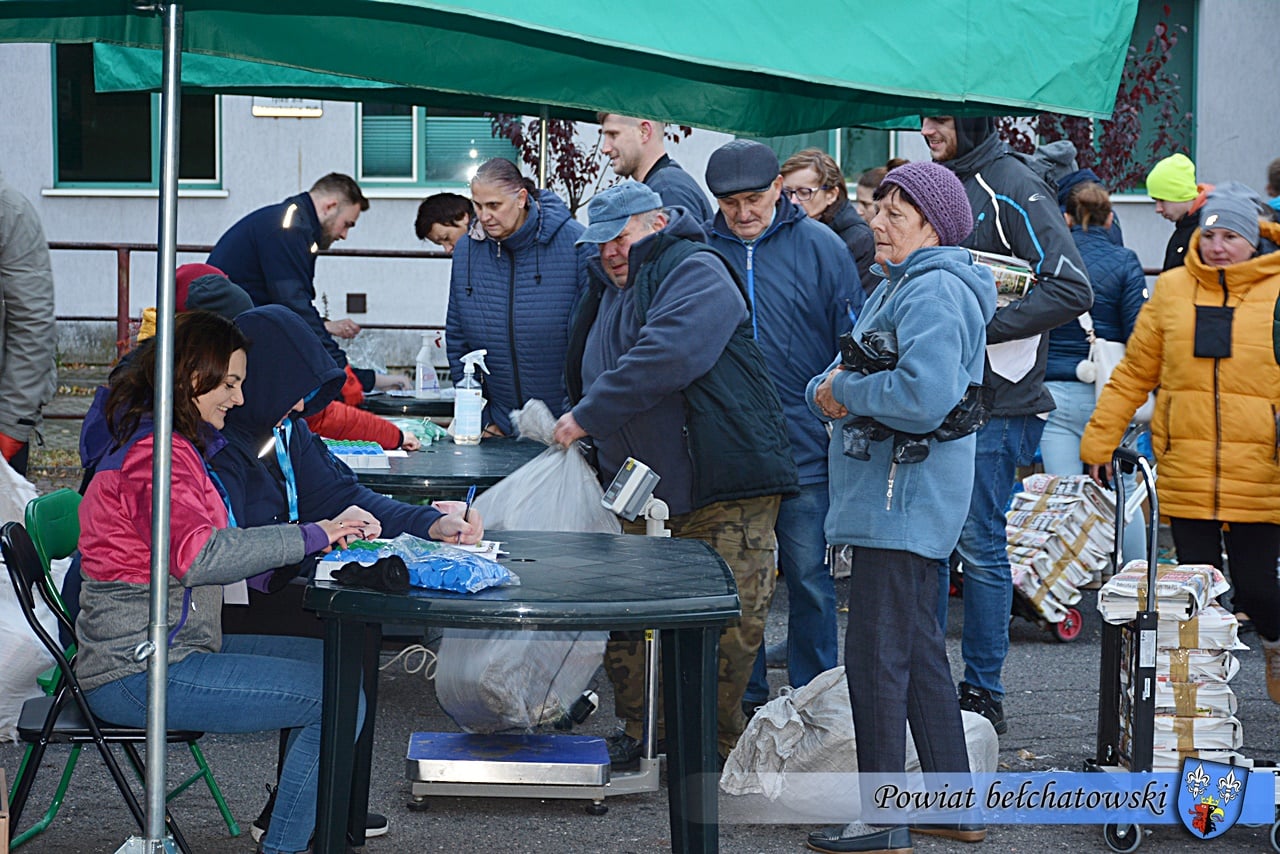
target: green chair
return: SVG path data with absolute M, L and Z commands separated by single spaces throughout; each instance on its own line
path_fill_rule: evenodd
M 25 524 L 44 572 L 42 581 L 50 604 L 56 604 L 65 619 L 69 613 L 51 576 L 51 561 L 71 556 L 77 548 L 79 535 L 78 511 L 81 495 L 72 489 L 61 489 L 30 501 L 25 511 Z M 178 785 L 168 795 L 165 801 L 170 801 L 199 780 L 205 780 L 232 837 L 240 836 L 240 829 L 231 812 L 197 741 L 186 741 L 198 770 Z M 33 826 L 12 839 L 9 847 L 11 851 L 45 830 L 56 817 L 66 793 L 83 744 L 73 743 L 56 791 L 46 812 Z M 37 680 L 47 696 L 54 696 L 62 677 L 56 665 L 40 675 Z M 25 771 L 33 749 L 29 743 L 10 792 L 12 801 Z M 73 642 L 65 648 L 68 660 L 74 660 L 75 646 Z

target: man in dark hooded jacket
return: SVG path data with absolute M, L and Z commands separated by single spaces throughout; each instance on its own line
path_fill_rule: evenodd
M 327 518 L 334 510 L 368 520 L 364 537 L 393 537 L 406 532 L 424 538 L 441 539 L 443 510 L 456 515 L 464 510 L 460 501 L 428 507 L 408 505 L 378 494 L 359 484 L 353 472 L 330 453 L 320 438 L 311 432 L 303 418 L 327 406 L 340 393 L 346 376 L 298 314 L 283 306 L 271 305 L 252 309 L 236 316 L 235 323 L 251 340 L 245 381 L 241 388 L 245 403 L 229 412 L 222 432 L 228 444 L 210 460 L 211 475 L 227 503 L 232 524 L 243 528 Z M 303 610 L 301 601 L 306 578 L 314 568 L 314 558 L 302 565 L 283 567 L 250 579 L 247 591 L 228 591 L 224 597 L 222 628 L 226 634 L 279 634 L 322 637 L 322 624 L 313 613 Z M 276 791 L 270 786 L 270 799 L 250 830 L 256 840 L 267 831 Z M 379 836 L 387 833 L 388 819 L 377 813 L 368 813 L 365 836 Z M 481 523 L 473 510 L 466 541 L 478 540 Z
M 964 566 L 964 624 L 962 645 L 966 673 L 959 687 L 961 707 L 988 716 L 998 733 L 1006 731 L 1001 673 L 1008 646 L 1008 627 L 1013 591 L 1006 546 L 1004 511 L 1013 485 L 1016 467 L 1032 463 L 1048 413 L 1056 407 L 1044 381 L 1050 330 L 1073 320 L 1092 305 L 1092 292 L 1084 266 L 1056 202 L 1055 192 L 997 137 L 993 118 L 961 118 L 924 116 L 921 129 L 933 160 L 952 170 L 961 180 L 973 210 L 975 228 L 963 245 L 974 250 L 1019 258 L 1030 266 L 1037 278 L 1024 297 L 998 300 L 998 309 L 987 327 L 988 355 L 984 385 L 994 393 L 993 418 L 978 434 L 974 487 L 968 515 L 956 550 Z

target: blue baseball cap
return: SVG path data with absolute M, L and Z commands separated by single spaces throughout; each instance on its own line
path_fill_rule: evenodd
M 581 237 L 575 241 L 575 245 L 586 243 L 602 244 L 616 238 L 624 229 L 631 216 L 664 208 L 662 198 L 653 190 L 641 182 L 630 180 L 595 195 L 588 204 L 589 225 Z

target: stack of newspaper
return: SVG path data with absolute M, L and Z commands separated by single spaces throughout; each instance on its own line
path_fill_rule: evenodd
M 1157 568 L 1156 603 L 1160 618 L 1157 626 L 1153 771 L 1178 771 L 1184 758 L 1190 756 L 1228 763 L 1250 765 L 1251 761 L 1237 752 L 1243 743 L 1243 727 L 1235 715 L 1239 702 L 1229 683 L 1241 666 L 1232 651 L 1248 648 L 1238 640 L 1238 620 L 1213 599 L 1228 588 L 1220 572 L 1211 566 L 1186 566 Z M 1103 587 L 1099 595 L 1099 608 L 1107 622 L 1122 622 L 1116 618 L 1128 614 L 1132 620 L 1145 596 L 1147 582 L 1145 562 L 1135 561 Z M 1127 627 L 1123 633 L 1121 679 L 1122 695 L 1120 752 L 1127 758 L 1130 754 L 1133 690 L 1129 667 L 1132 661 L 1132 633 Z
M 1156 596 L 1156 609 L 1162 620 L 1182 622 L 1196 617 L 1210 605 L 1215 597 L 1227 591 L 1229 586 L 1219 569 L 1206 565 L 1157 566 Z M 1133 620 L 1145 602 L 1148 582 L 1148 569 L 1146 561 L 1136 560 L 1128 563 L 1121 572 L 1109 579 L 1099 592 L 1098 609 L 1105 621 L 1112 624 L 1122 624 Z
M 1051 622 L 1061 622 L 1069 606 L 1076 604 L 1081 598 L 1080 588 L 1098 578 L 1109 565 L 1109 556 L 1114 547 L 1114 496 L 1085 476 L 1062 477 L 1034 474 L 1025 479 L 1006 516 L 1008 551 L 1015 586 L 1043 618 Z

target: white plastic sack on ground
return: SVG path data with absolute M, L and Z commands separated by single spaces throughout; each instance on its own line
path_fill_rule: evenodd
M 52 659 L 30 629 L 19 606 L 6 569 L 0 559 L 0 741 L 17 741 L 16 726 L 23 702 L 42 693 L 35 680 L 40 673 L 53 664 Z M 0 523 L 23 520 L 27 503 L 38 494 L 33 485 L 16 472 L 0 456 Z M 45 628 L 56 638 L 57 628 L 53 616 L 37 601 Z M 68 562 L 61 560 L 61 570 L 55 563 L 55 579 L 59 582 Z
M 480 514 L 488 531 L 524 530 L 620 533 L 619 518 L 601 505 L 603 490 L 590 466 L 576 448 L 565 449 L 553 444 L 555 420 L 543 402 L 533 399 L 522 409 L 511 413 L 522 439 L 537 441 L 549 446 L 547 450 L 480 495 L 473 505 Z
M 857 770 L 857 756 L 850 703 L 844 669 L 841 665 L 816 676 L 808 685 L 780 696 L 758 709 L 727 759 L 720 782 L 721 790 L 732 795 L 759 795 L 802 816 L 807 812 L 829 806 L 832 796 L 832 774 L 850 775 Z M 970 770 L 976 773 L 996 771 L 998 757 L 998 739 L 990 722 L 979 714 L 962 711 Z M 840 797 L 851 805 L 850 821 L 857 816 L 856 776 L 843 776 L 844 786 L 853 790 L 840 791 Z M 919 773 L 920 763 L 908 727 L 906 755 L 906 773 Z
M 603 632 L 534 632 L 451 629 L 443 633 L 435 682 L 438 703 L 461 728 L 469 732 L 488 733 L 514 728 L 525 729 L 557 722 L 584 691 L 600 665 L 608 634 Z

